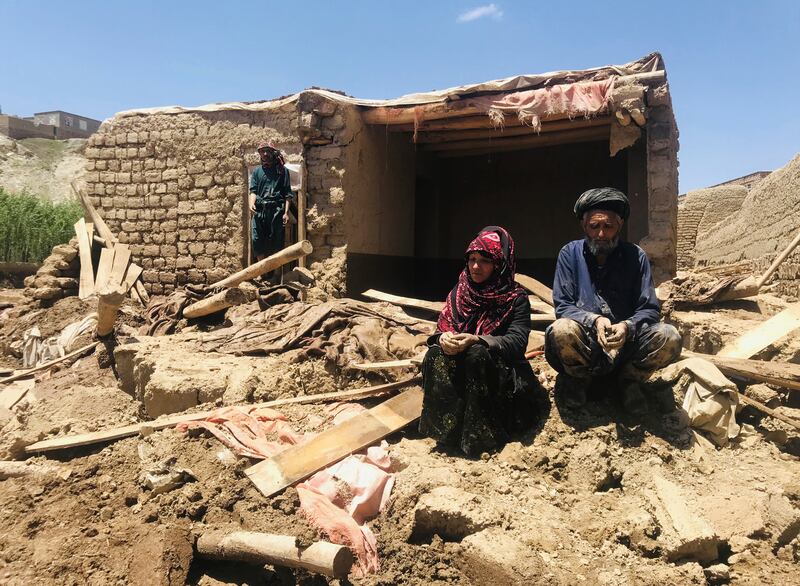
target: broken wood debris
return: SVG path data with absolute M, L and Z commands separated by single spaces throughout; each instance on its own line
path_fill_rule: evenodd
M 542 301 L 553 307 L 554 304 L 552 296 L 552 290 L 541 282 L 525 274 L 517 273 L 515 276 L 515 281 L 525 289 L 536 296 Z
M 722 357 L 741 358 L 749 358 L 771 345 L 800 327 L 800 303 L 795 303 L 752 329 L 746 332 L 724 346 L 717 355 Z
M 361 294 L 365 297 L 377 301 L 387 302 L 404 307 L 423 310 L 438 314 L 441 312 L 445 305 L 443 302 L 422 300 L 413 298 L 400 296 L 372 289 L 369 289 Z
M 712 363 L 727 375 L 770 384 L 780 387 L 795 390 L 800 390 L 800 365 L 788 363 L 737 358 L 705 354 L 683 350 L 682 358 L 695 357 L 702 358 Z
M 211 416 L 216 410 L 208 410 L 189 414 L 182 414 L 158 420 L 140 423 L 94 432 L 56 438 L 37 442 L 26 447 L 25 452 L 31 454 L 73 448 L 121 439 L 142 433 L 147 433 L 175 426 L 180 423 L 195 421 Z M 291 404 L 306 404 L 329 401 L 356 400 L 380 395 L 421 381 L 421 377 L 414 377 L 406 380 L 358 389 L 281 399 L 262 403 L 243 405 L 248 408 L 257 408 L 274 407 Z
M 94 349 L 100 342 L 93 342 L 87 345 L 61 357 L 47 362 L 26 370 L 18 372 L 10 377 L 0 379 L 0 383 L 9 383 L 29 376 L 36 372 L 44 370 L 67 360 L 78 357 Z
M 345 546 L 323 541 L 317 541 L 306 547 L 299 546 L 296 537 L 246 531 L 225 532 L 221 531 L 206 531 L 199 535 L 195 548 L 200 557 L 218 560 L 243 562 L 262 565 L 267 564 L 301 569 L 336 578 L 343 578 L 348 575 L 354 561 L 353 553 Z
M 303 444 L 290 448 L 245 470 L 245 473 L 264 496 L 268 497 L 359 450 L 371 445 L 419 418 L 422 408 L 423 391 L 419 388 L 406 391 L 342 423 L 322 432 Z

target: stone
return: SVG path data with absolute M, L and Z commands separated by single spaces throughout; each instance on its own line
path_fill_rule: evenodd
M 531 547 L 525 545 L 499 528 L 491 528 L 466 537 L 461 544 L 460 556 L 464 563 L 459 565 L 461 570 L 466 573 L 474 584 L 498 584 L 527 586 L 531 584 L 542 583 L 541 579 L 544 574 L 544 564 L 538 553 Z
M 422 496 L 417 503 L 414 514 L 414 534 L 421 536 L 437 535 L 447 540 L 460 540 L 467 536 L 490 526 L 499 524 L 501 519 L 487 510 L 482 497 L 451 486 L 440 486 Z
M 132 539 L 133 546 L 131 551 L 129 568 L 127 579 L 131 584 L 146 584 L 154 586 L 182 586 L 187 583 L 188 574 L 193 555 L 193 546 L 190 531 L 186 525 L 156 525 L 146 530 L 138 539 Z
M 768 527 L 773 537 L 773 543 L 775 547 L 784 546 L 796 538 L 800 532 L 800 509 L 796 508 L 788 498 L 782 494 L 771 494 L 768 500 L 764 516 Z

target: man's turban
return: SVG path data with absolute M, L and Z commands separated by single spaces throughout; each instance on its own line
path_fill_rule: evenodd
M 574 212 L 577 218 L 581 221 L 585 212 L 595 210 L 601 210 L 613 212 L 619 215 L 623 220 L 627 220 L 630 212 L 630 207 L 628 199 L 624 193 L 617 189 L 609 187 L 595 188 L 585 191 L 577 200 L 574 207 Z

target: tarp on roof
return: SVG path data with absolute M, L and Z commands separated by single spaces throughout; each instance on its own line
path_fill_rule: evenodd
M 446 102 L 467 96 L 533 89 L 587 81 L 600 81 L 618 77 L 658 71 L 664 69 L 662 56 L 655 52 L 637 60 L 621 65 L 612 65 L 582 70 L 570 70 L 517 76 L 429 92 L 410 94 L 389 100 L 353 98 L 333 91 L 321 89 L 310 89 L 304 91 L 318 94 L 335 101 L 366 107 L 399 107 Z M 277 109 L 297 100 L 300 93 L 270 101 L 249 103 L 241 102 L 214 104 L 196 107 L 173 106 L 131 110 L 118 113 L 115 117 L 140 116 L 158 114 L 176 114 L 194 112 L 241 111 L 261 111 Z

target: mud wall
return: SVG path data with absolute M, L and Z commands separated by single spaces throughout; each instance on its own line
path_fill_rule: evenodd
M 672 108 L 668 85 L 664 82 L 648 87 L 646 94 L 647 114 L 647 122 L 644 131 L 646 140 L 648 207 L 648 235 L 640 241 L 640 245 L 648 254 L 652 265 L 654 280 L 658 283 L 675 275 L 677 261 L 677 230 L 678 162 L 677 157 L 679 135 Z
M 697 264 L 702 265 L 728 264 L 743 260 L 752 260 L 757 273 L 764 271 L 797 234 L 800 227 L 800 154 L 784 167 L 773 172 L 754 187 L 743 200 L 740 209 L 708 233 L 698 235 L 696 249 Z M 792 297 L 800 297 L 800 251 L 796 250 L 781 265 L 774 280 L 778 285 L 775 292 Z
M 695 267 L 695 247 L 698 236 L 704 236 L 709 234 L 714 230 L 714 226 L 738 210 L 749 190 L 743 185 L 724 185 L 689 192 L 678 205 L 677 267 L 681 270 L 687 270 Z
M 307 236 L 316 247 L 308 262 L 330 282 L 330 293 L 339 292 L 344 281 L 344 264 L 321 266 L 333 257 L 344 257 L 345 234 L 343 218 L 344 147 L 352 140 L 352 131 L 346 128 L 347 107 L 316 96 L 301 94 L 298 99 L 256 111 L 221 109 L 213 112 L 167 113 L 120 115 L 106 122 L 90 140 L 86 152 L 88 163 L 88 190 L 92 201 L 120 241 L 130 245 L 133 259 L 144 268 L 143 280 L 151 293 L 166 293 L 185 283 L 210 283 L 244 267 L 248 246 L 246 198 L 248 190 L 247 167 L 259 164 L 255 146 L 262 141 L 274 141 L 290 163 L 306 162 Z

